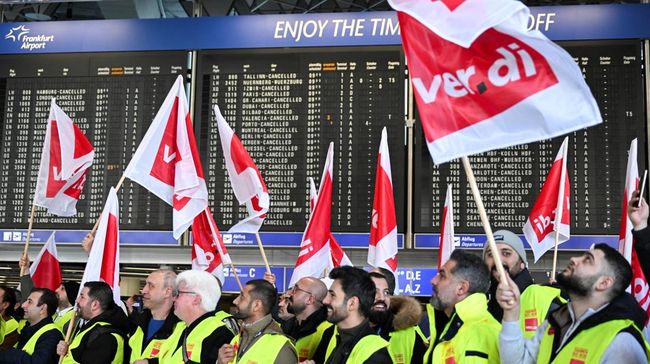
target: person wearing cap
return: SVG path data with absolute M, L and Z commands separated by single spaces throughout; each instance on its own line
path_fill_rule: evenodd
M 494 232 L 494 238 L 504 269 L 522 293 L 521 304 L 521 328 L 525 338 L 529 338 L 533 336 L 539 324 L 544 321 L 548 312 L 565 302 L 560 293 L 560 289 L 553 287 L 535 284 L 527 267 L 527 256 L 523 242 L 519 236 L 507 230 L 499 230 Z M 496 293 L 499 282 L 499 278 L 492 254 L 486 243 L 483 256 L 486 263 L 491 272 L 491 284 L 489 292 L 488 311 L 494 316 L 497 321 L 501 321 L 503 317 L 503 310 L 496 299 Z

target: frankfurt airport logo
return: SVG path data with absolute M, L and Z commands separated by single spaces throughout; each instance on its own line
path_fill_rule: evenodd
M 42 34 L 36 35 L 30 35 L 31 30 L 24 25 L 22 25 L 17 27 L 11 28 L 7 34 L 5 35 L 5 39 L 10 40 L 15 43 L 17 42 L 21 44 L 21 48 L 30 51 L 38 49 L 45 49 L 46 45 L 54 40 L 54 35 L 46 35 Z

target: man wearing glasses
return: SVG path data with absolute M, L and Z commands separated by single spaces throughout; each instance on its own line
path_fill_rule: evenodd
M 195 270 L 188 270 L 179 274 L 176 279 L 174 314 L 183 321 L 176 325 L 174 332 L 167 340 L 161 349 L 163 353 L 160 358 L 160 363 L 215 363 L 219 357 L 216 349 L 229 342 L 234 336 L 228 327 L 214 313 L 221 295 L 220 287 L 216 278 L 208 272 Z
M 318 279 L 311 277 L 304 277 L 297 282 L 292 289 L 288 291 L 288 302 L 287 311 L 295 316 L 285 332 L 285 333 L 297 341 L 295 345 L 298 352 L 299 361 L 313 359 L 316 350 L 321 341 L 324 331 L 333 325 L 327 319 L 327 311 L 322 302 L 327 293 L 327 289 L 324 283 Z
M 375 285 L 375 300 L 371 308 L 370 317 L 370 323 L 376 333 L 389 342 L 388 350 L 395 364 L 410 363 L 414 364 L 422 363 L 426 348 L 424 335 L 417 326 L 422 313 L 422 308 L 418 301 L 411 297 L 403 296 L 393 296 L 387 277 L 380 273 L 374 271 L 369 274 Z

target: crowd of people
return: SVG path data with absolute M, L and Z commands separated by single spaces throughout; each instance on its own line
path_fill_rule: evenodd
M 308 363 L 610 363 L 650 363 L 650 347 L 645 329 L 648 315 L 631 294 L 626 292 L 632 277 L 631 265 L 617 250 L 605 244 L 596 244 L 570 261 L 551 283 L 536 284 L 531 277 L 523 241 L 511 231 L 501 230 L 494 233 L 498 253 L 506 273 L 506 281 L 500 281 L 491 251 L 487 249 L 480 255 L 457 248 L 432 280 L 433 293 L 429 303 L 423 305 L 413 297 L 396 295 L 395 276 L 389 271 L 377 268 L 370 272 L 351 266 L 334 267 L 327 279 L 304 277 L 282 294 L 277 293 L 272 275 L 246 282 L 229 313 L 218 309 L 222 293 L 219 281 L 209 273 L 201 271 L 185 271 L 178 274 L 166 268 L 149 273 L 142 290 L 143 310 L 126 310 L 115 303 L 110 286 L 103 282 L 87 282 L 81 287 L 73 282 L 63 282 L 56 292 L 32 286 L 28 275 L 21 278 L 21 288 L 26 297 L 21 305 L 15 289 L 0 285 L 0 363 L 138 363 Z M 646 225 L 650 211 L 644 200 L 637 208 L 638 194 L 634 194 L 627 213 L 633 224 L 637 252 L 649 277 L 650 228 Z M 72 336 L 66 341 L 63 337 L 71 324 Z

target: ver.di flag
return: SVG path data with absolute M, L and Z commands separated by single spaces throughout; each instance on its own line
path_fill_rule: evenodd
M 440 237 L 440 243 L 438 265 L 439 271 L 443 265 L 448 261 L 455 247 L 454 243 L 454 218 L 452 185 L 450 183 L 447 188 L 445 203 L 443 210 Z
M 331 222 L 331 216 L 333 181 L 334 144 L 330 143 L 315 205 L 312 212 L 303 235 L 299 253 L 291 279 L 288 287 L 292 287 L 300 279 L 307 276 L 314 277 L 321 277 L 326 270 L 329 269 L 331 256 L 330 250 Z
M 568 136 L 564 140 L 554 161 L 544 184 L 523 229 L 524 234 L 534 254 L 535 263 L 547 251 L 555 246 L 555 231 L 559 233 L 558 245 L 570 239 L 570 211 L 569 207 L 570 197 L 570 186 L 567 166 Z
M 628 216 L 628 204 L 633 192 L 639 188 L 639 178 L 637 158 L 637 139 L 634 139 L 630 145 L 627 164 L 625 186 L 623 198 L 621 223 L 619 233 L 619 250 L 631 264 L 632 272 L 632 282 L 630 288 L 632 294 L 642 307 L 647 312 L 648 316 L 647 325 L 650 319 L 650 291 L 647 289 L 648 285 L 648 281 L 642 269 L 636 252 L 633 248 L 635 242 L 632 233 L 633 225 Z
M 120 280 L 119 273 L 120 255 L 119 246 L 120 242 L 119 237 L 119 203 L 115 188 L 111 186 L 101 217 L 80 285 L 83 288 L 85 282 L 96 281 L 104 281 L 112 288 L 114 301 L 118 306 L 123 307 L 120 296 Z
M 538 30 L 526 30 L 530 10 L 518 0 L 388 0 L 398 14 L 401 35 L 428 149 L 434 162 L 438 164 L 463 156 L 554 137 L 603 122 L 598 107 L 578 67 L 568 53 L 548 39 Z
M 249 216 L 230 228 L 228 232 L 253 233 L 257 233 L 261 227 L 263 223 L 270 206 L 270 200 L 268 190 L 264 181 L 257 167 L 240 140 L 227 123 L 221 114 L 217 105 L 215 105 L 214 110 L 217 121 L 221 143 L 223 151 L 225 163 L 230 177 L 231 186 L 236 197 L 240 204 L 245 203 Z
M 29 272 L 33 282 L 33 286 L 37 288 L 47 288 L 54 291 L 61 285 L 62 279 L 55 239 L 55 233 L 54 231 L 34 260 L 30 267 Z
M 377 268 L 381 267 L 390 270 L 394 275 L 397 282 L 397 257 L 398 249 L 396 216 L 391 173 L 391 166 L 387 138 L 387 132 L 385 126 L 382 131 L 378 157 L 375 185 L 373 207 L 371 219 L 370 237 L 367 262 L 371 266 Z
M 56 103 L 52 98 L 46 130 L 34 200 L 35 205 L 47 208 L 49 213 L 59 216 L 72 216 L 76 214 L 76 204 L 82 193 L 88 170 L 94 160 L 94 151 L 93 147 L 81 130 Z
M 331 260 L 328 269 L 329 271 L 335 267 L 344 266 L 354 266 L 339 244 L 330 230 L 330 256 Z M 313 212 L 313 210 L 318 198 L 318 194 L 312 177 L 309 178 L 310 188 L 310 208 Z
M 182 77 L 178 76 L 125 171 L 125 176 L 146 188 L 167 203 L 173 207 L 173 236 L 177 240 L 192 223 L 194 218 L 208 206 L 208 196 L 207 189 L 194 134 Z
M 192 234 L 193 238 L 192 249 L 192 269 L 197 270 L 202 270 L 212 274 L 220 281 L 223 287 L 224 281 L 224 265 L 231 263 L 230 257 L 224 244 L 220 232 L 208 207 L 203 212 L 196 217 L 192 225 Z

